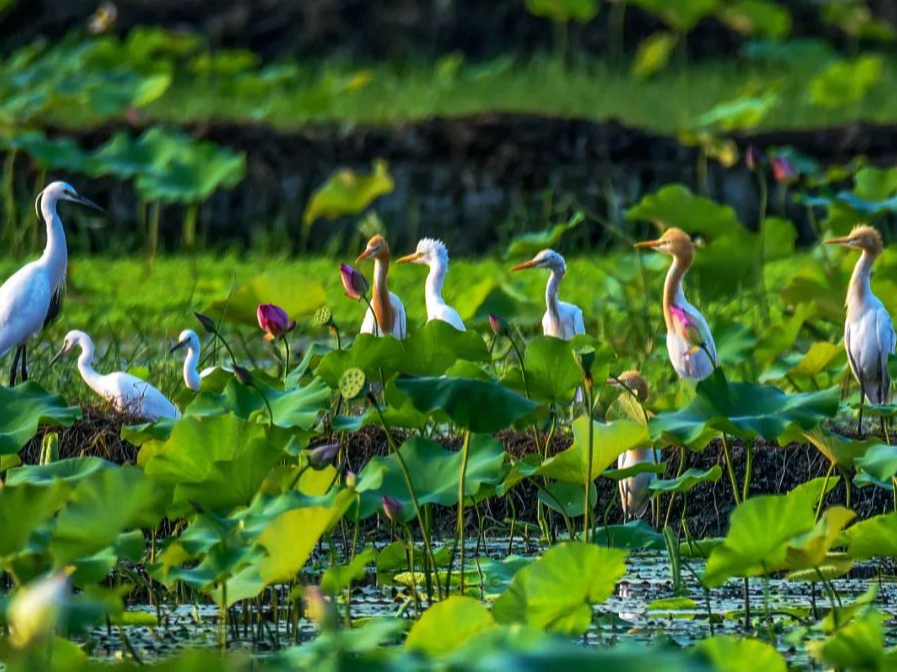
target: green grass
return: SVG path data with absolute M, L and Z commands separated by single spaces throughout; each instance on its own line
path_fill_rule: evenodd
M 553 59 L 536 59 L 524 64 L 503 60 L 479 64 L 464 64 L 448 73 L 433 64 L 379 65 L 368 68 L 330 66 L 322 72 L 310 65 L 302 67 L 299 76 L 259 94 L 243 90 L 232 82 L 227 85 L 180 76 L 165 95 L 145 111 L 150 119 L 180 123 L 206 120 L 263 121 L 282 129 L 293 129 L 312 122 L 340 122 L 390 125 L 441 115 L 450 117 L 491 112 L 525 113 L 603 121 L 614 118 L 629 126 L 668 132 L 695 127 L 697 117 L 715 105 L 741 93 L 774 87 L 780 92 L 781 100 L 761 126 L 766 129 L 788 129 L 833 126 L 856 120 L 887 122 L 897 117 L 897 70 L 894 59 L 886 56 L 882 79 L 860 103 L 829 109 L 812 105 L 806 84 L 823 65 L 803 60 L 770 66 L 754 62 L 699 62 L 684 67 L 674 66 L 643 82 L 634 78 L 628 70 L 597 60 L 566 69 Z M 370 77 L 364 87 L 355 84 Z

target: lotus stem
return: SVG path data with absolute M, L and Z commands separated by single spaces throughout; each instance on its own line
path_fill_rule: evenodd
M 724 454 L 728 473 L 733 492 L 734 501 L 737 505 L 741 503 L 739 496 L 739 491 L 733 465 L 731 453 L 725 432 L 721 433 Z
M 415 567 L 414 548 L 414 543 L 413 536 L 406 522 L 402 521 L 401 523 L 404 537 L 407 543 L 409 562 L 409 567 L 411 578 L 411 582 L 412 595 L 415 607 L 415 615 L 419 618 L 421 613 L 420 600 L 417 589 L 417 580 Z M 348 595 L 346 613 L 348 626 Z
M 290 349 L 288 340 L 285 333 L 281 337 L 284 345 L 285 353 L 283 377 L 284 387 L 286 388 L 287 377 L 289 373 L 290 363 Z
M 593 452 L 594 429 L 592 417 L 594 409 L 593 406 L 593 397 L 591 385 L 587 382 L 584 387 L 588 412 L 587 418 L 588 422 L 588 446 L 587 469 L 584 485 L 584 498 L 583 503 L 584 509 L 583 514 L 584 518 L 583 525 L 583 542 L 589 543 L 590 500 L 590 493 L 592 482 Z
M 469 453 L 469 446 L 471 433 L 468 429 L 465 434 L 462 446 L 458 496 L 457 535 L 457 542 L 460 546 L 460 591 L 463 596 L 465 585 L 465 577 L 464 573 L 465 563 L 465 535 L 464 512 L 464 490 Z
M 753 443 L 748 444 L 746 441 L 745 445 L 746 459 L 746 464 L 742 495 L 742 501 L 746 501 L 749 497 L 749 491 L 752 479 L 753 463 Z
M 379 324 L 371 303 L 367 296 L 368 295 L 362 295 L 361 299 L 362 298 L 365 302 L 374 319 L 374 336 L 379 338 Z
M 664 528 L 668 527 L 677 492 L 673 491 L 670 495 L 670 500 L 668 504 L 667 510 L 664 522 Z M 686 448 L 679 445 L 680 455 L 679 465 L 677 471 L 676 478 L 680 477 L 683 471 L 686 458 Z
M 768 308 L 767 295 L 765 281 L 765 227 L 768 202 L 768 186 L 766 181 L 766 177 L 763 170 L 757 170 L 757 176 L 760 199 L 758 227 L 758 257 L 757 261 L 758 283 L 758 291 L 760 295 L 760 301 L 761 313 L 764 320 L 768 318 Z

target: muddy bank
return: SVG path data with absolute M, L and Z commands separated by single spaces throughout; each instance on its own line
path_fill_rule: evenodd
M 625 127 L 618 123 L 510 114 L 492 114 L 455 118 L 439 118 L 387 127 L 321 124 L 283 131 L 260 125 L 214 124 L 191 127 L 194 134 L 247 153 L 246 179 L 233 190 L 216 194 L 199 210 L 199 245 L 217 248 L 250 246 L 275 252 L 351 248 L 357 246 L 357 216 L 315 223 L 310 232 L 303 231 L 302 213 L 313 192 L 337 170 L 346 167 L 367 173 L 377 158 L 387 160 L 396 189 L 372 207 L 385 222 L 395 246 L 408 247 L 423 235 L 443 236 L 455 254 L 480 254 L 504 245 L 515 232 L 541 229 L 551 206 L 581 207 L 599 218 L 627 226 L 622 213 L 645 194 L 677 181 L 697 191 L 698 153 L 672 137 Z M 866 155 L 873 164 L 890 165 L 897 161 L 897 128 L 854 123 L 841 128 L 759 134 L 735 139 L 743 151 L 750 143 L 763 148 L 788 145 L 825 163 L 845 163 L 858 155 Z M 132 188 L 110 179 L 91 180 L 87 193 L 108 208 L 104 237 L 89 237 L 95 252 L 102 249 L 105 239 L 138 243 L 140 206 Z M 742 164 L 726 170 L 711 162 L 706 192 L 716 200 L 733 206 L 745 226 L 755 226 L 759 198 L 754 177 Z M 167 205 L 162 212 L 162 238 L 168 249 L 179 249 L 184 209 Z M 585 250 L 609 237 L 595 220 L 572 235 L 568 246 Z M 804 244 L 813 238 L 805 208 L 792 203 L 787 213 L 798 225 Z M 121 127 L 112 126 L 84 134 L 79 140 L 86 149 L 100 145 Z M 24 198 L 34 177 L 25 159 L 19 163 L 19 188 Z

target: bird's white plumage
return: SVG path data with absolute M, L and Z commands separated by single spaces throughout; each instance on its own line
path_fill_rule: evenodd
M 94 345 L 89 336 L 81 331 L 70 331 L 66 336 L 61 354 L 69 352 L 77 346 L 81 351 L 77 364 L 79 372 L 87 385 L 96 393 L 108 402 L 117 410 L 153 421 L 163 418 L 178 418 L 180 414 L 173 404 L 157 389 L 145 381 L 125 372 L 115 372 L 103 375 L 93 370 Z
M 865 392 L 866 397 L 870 403 L 884 403 L 887 399 L 891 381 L 887 366 L 888 354 L 894 354 L 897 341 L 891 318 L 881 301 L 870 292 L 859 305 L 850 307 L 845 324 L 845 345 L 851 370 Z
M 651 492 L 648 486 L 658 478 L 654 472 L 645 472 L 634 476 L 620 480 L 618 484 L 624 516 L 627 521 L 643 516 L 648 507 Z M 618 469 L 625 469 L 640 464 L 648 463 L 653 464 L 657 463 L 655 452 L 652 447 L 644 447 L 626 451 L 619 456 L 617 463 Z
M 686 312 L 700 327 L 701 332 L 706 335 L 705 345 L 713 358 L 712 362 L 703 348 L 697 350 L 672 330 L 668 332 L 666 341 L 669 359 L 678 375 L 682 378 L 694 380 L 702 380 L 711 375 L 718 360 L 717 350 L 708 323 L 701 313 L 687 301 L 681 291 L 673 304 Z
M 183 376 L 186 387 L 192 391 L 199 391 L 202 383 L 202 378 L 210 374 L 215 370 L 212 366 L 199 373 L 198 368 L 201 352 L 200 340 L 195 331 L 188 329 L 181 332 L 178 339 L 178 344 L 187 349 L 183 366 Z
M 566 263 L 563 257 L 553 250 L 541 250 L 531 261 L 516 267 L 516 269 L 529 268 L 545 268 L 551 271 L 546 287 L 546 310 L 542 320 L 543 334 L 565 340 L 570 340 L 576 335 L 585 333 L 585 328 L 582 310 L 576 305 L 558 300 L 559 289 L 566 272 Z
M 407 259 L 413 263 L 424 264 L 430 268 L 425 285 L 425 299 L 428 322 L 435 320 L 446 322 L 461 331 L 467 330 L 459 313 L 444 300 L 442 293 L 445 277 L 448 273 L 449 265 L 449 258 L 447 249 L 442 241 L 428 238 L 423 238 L 418 243 L 415 255 Z
M 406 314 L 404 306 L 401 300 L 394 293 L 390 292 L 389 294 L 392 307 L 395 313 L 395 319 L 392 331 L 385 333 L 378 328 L 376 333 L 381 337 L 390 335 L 402 341 L 407 336 L 406 319 Z M 375 330 L 376 320 L 372 310 L 368 308 L 364 317 L 360 332 L 367 334 L 375 334 Z

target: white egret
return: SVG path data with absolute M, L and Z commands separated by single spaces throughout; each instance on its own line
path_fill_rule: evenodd
M 546 288 L 546 301 L 547 309 L 542 320 L 543 334 L 565 340 L 570 340 L 576 335 L 585 333 L 585 328 L 582 310 L 574 304 L 559 301 L 558 296 L 559 287 L 566 273 L 566 264 L 564 258 L 554 250 L 542 250 L 530 261 L 515 266 L 510 270 L 514 272 L 534 268 L 546 268 L 551 271 Z
M 654 472 L 645 472 L 631 477 L 620 480 L 618 484 L 625 521 L 641 518 L 647 509 L 651 498 L 650 484 L 656 480 L 657 476 Z M 649 388 L 646 380 L 638 371 L 632 370 L 624 372 L 615 378 L 608 379 L 607 384 L 625 389 L 625 394 L 632 394 L 639 405 L 644 405 L 649 395 Z M 618 456 L 617 469 L 625 469 L 641 464 L 657 464 L 657 457 L 653 446 L 649 445 L 626 451 Z
M 214 372 L 217 367 L 206 367 L 200 372 L 198 368 L 201 352 L 200 339 L 194 330 L 186 329 L 179 334 L 178 341 L 168 352 L 173 353 L 186 347 L 186 354 L 183 367 L 183 377 L 187 388 L 195 392 L 200 390 L 203 379 Z
M 897 340 L 890 315 L 881 301 L 872 292 L 870 282 L 873 264 L 883 250 L 883 243 L 878 230 L 866 225 L 855 226 L 848 236 L 826 240 L 825 244 L 836 244 L 861 250 L 861 255 L 854 268 L 846 296 L 847 315 L 845 325 L 844 342 L 850 367 L 861 388 L 861 402 L 858 431 L 861 430 L 864 404 L 866 400 L 873 404 L 884 403 L 888 399 L 891 380 L 887 365 L 888 355 L 894 353 Z
M 447 248 L 441 240 L 425 238 L 419 241 L 415 253 L 397 259 L 397 263 L 407 263 L 426 264 L 429 268 L 425 286 L 425 298 L 428 321 L 439 320 L 447 323 L 461 331 L 465 331 L 465 326 L 458 312 L 446 303 L 442 295 L 445 277 L 448 273 L 449 259 Z
M 694 245 L 687 233 L 677 228 L 670 228 L 657 240 L 635 243 L 636 248 L 649 248 L 672 256 L 673 260 L 666 277 L 663 295 L 663 314 L 667 330 L 667 349 L 670 360 L 679 377 L 687 379 L 701 380 L 709 376 L 718 364 L 717 350 L 708 323 L 698 310 L 687 301 L 682 286 L 682 280 L 692 263 L 694 255 Z
M 388 289 L 387 279 L 390 261 L 390 252 L 386 240 L 380 235 L 375 235 L 368 242 L 366 248 L 356 259 L 356 264 L 366 259 L 374 259 L 374 273 L 371 303 L 372 310 L 368 309 L 360 329 L 361 333 L 374 334 L 380 336 L 390 335 L 400 340 L 406 338 L 406 313 L 402 300 Z
M 67 333 L 62 348 L 51 362 L 51 366 L 64 355 L 78 347 L 81 351 L 77 361 L 78 370 L 82 378 L 91 389 L 113 406 L 116 410 L 153 421 L 163 418 L 178 418 L 180 414 L 173 404 L 157 389 L 148 383 L 128 373 L 118 372 L 103 375 L 95 371 L 92 366 L 95 349 L 94 344 L 89 336 L 81 331 L 74 330 Z
M 67 183 L 58 181 L 50 184 L 36 197 L 35 208 L 39 218 L 43 218 L 47 231 L 47 240 L 45 250 L 39 259 L 25 265 L 0 286 L 0 358 L 15 348 L 15 352 L 10 377 L 10 386 L 15 385 L 18 365 L 21 369 L 21 380 L 27 380 L 27 358 L 26 341 L 36 335 L 60 313 L 67 263 L 67 248 L 63 224 L 57 212 L 58 201 L 71 201 L 102 211 L 99 206 L 79 194 Z

